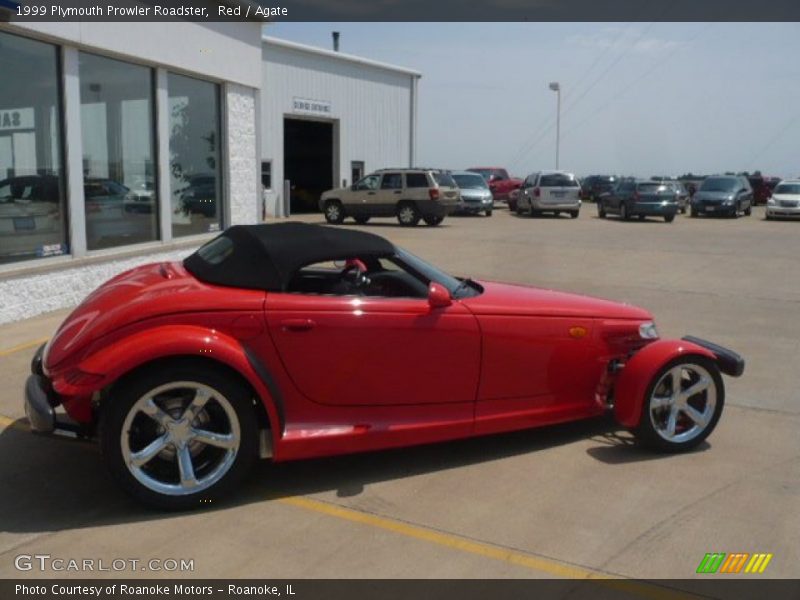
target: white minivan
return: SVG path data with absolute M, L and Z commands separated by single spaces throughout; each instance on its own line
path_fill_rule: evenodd
M 521 186 L 516 209 L 519 215 L 529 213 L 532 217 L 547 211 L 557 215 L 562 212 L 567 213 L 573 218 L 578 218 L 581 205 L 580 193 L 581 189 L 579 182 L 573 173 L 561 171 L 542 171 L 528 175 Z

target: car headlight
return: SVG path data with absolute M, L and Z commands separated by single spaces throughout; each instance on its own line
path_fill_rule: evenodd
M 775 199 L 771 197 L 767 200 L 767 204 L 770 205 L 775 205 L 776 203 Z
M 656 328 L 655 323 L 651 321 L 643 323 L 639 326 L 639 334 L 642 339 L 658 339 L 659 335 Z

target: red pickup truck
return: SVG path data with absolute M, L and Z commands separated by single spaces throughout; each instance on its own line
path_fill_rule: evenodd
M 466 170 L 478 173 L 486 179 L 495 201 L 501 200 L 505 200 L 509 202 L 509 208 L 513 210 L 515 207 L 511 206 L 511 202 L 515 202 L 516 198 L 512 198 L 511 192 L 520 188 L 522 183 L 521 179 L 510 176 L 505 168 L 495 167 L 471 167 Z

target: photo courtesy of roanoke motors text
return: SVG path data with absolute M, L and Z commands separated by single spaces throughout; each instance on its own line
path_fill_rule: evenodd
M 300 0 L 52 1 L 0 0 L 0 482 L 0 598 L 136 598 L 456 600 L 683 598 L 750 600 L 800 599 L 800 400 L 797 395 L 800 285 L 800 52 L 800 3 L 787 0 L 706 0 L 701 3 L 594 0 L 457 2 Z

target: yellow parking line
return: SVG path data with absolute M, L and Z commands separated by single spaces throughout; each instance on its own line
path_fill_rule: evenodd
M 4 415 L 0 415 L 0 426 L 6 428 L 13 427 L 13 428 L 27 431 L 29 428 L 25 422 L 20 422 L 16 419 L 11 418 Z
M 8 349 L 0 350 L 0 357 L 5 357 L 18 352 L 38 346 L 46 342 L 50 338 L 41 338 L 36 340 L 35 340 L 14 346 Z
M 597 580 L 597 583 L 636 595 L 659 600 L 665 598 L 690 598 L 691 596 L 656 586 L 625 580 L 618 576 L 571 565 L 486 543 L 474 541 L 458 536 L 399 521 L 304 497 L 287 497 L 279 500 L 281 503 L 357 523 L 374 527 L 412 538 L 491 559 L 498 560 L 565 579 L 586 579 Z

